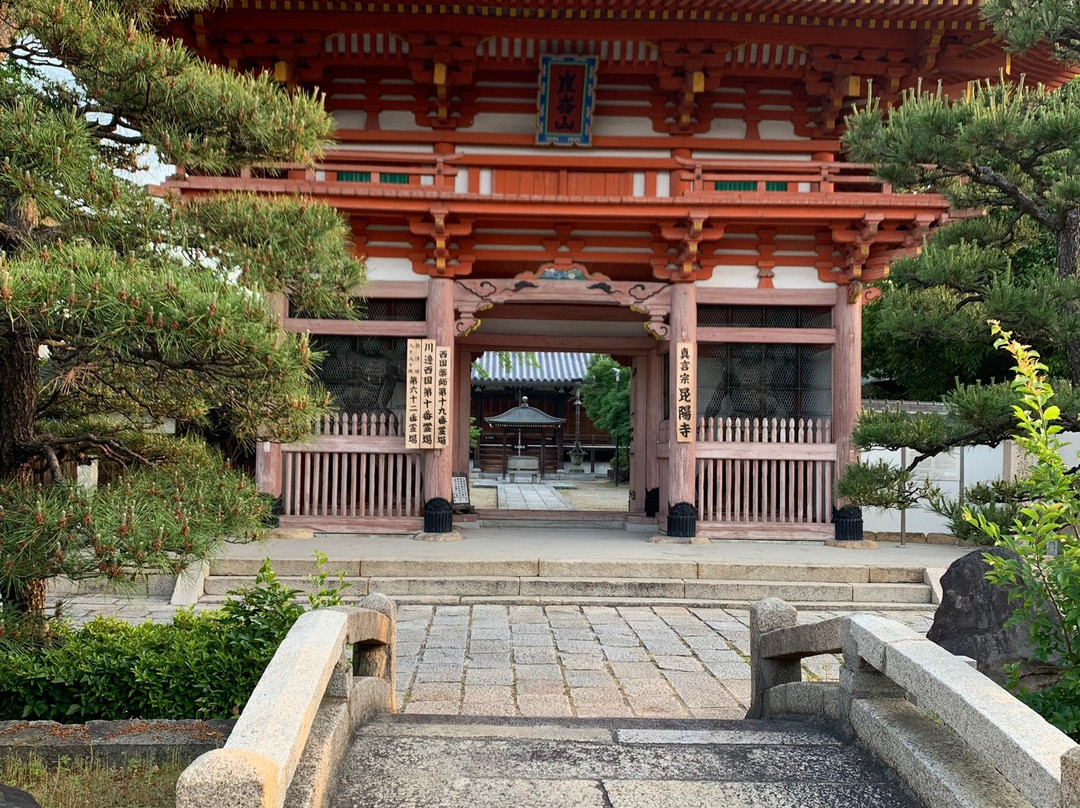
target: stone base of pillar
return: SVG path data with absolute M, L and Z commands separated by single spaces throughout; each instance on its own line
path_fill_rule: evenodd
M 699 536 L 689 537 L 674 537 L 663 534 L 658 534 L 650 536 L 647 540 L 647 543 L 660 544 L 711 544 L 711 539 Z
M 464 541 L 464 536 L 459 532 L 455 530 L 448 532 L 426 532 L 422 531 L 414 534 L 413 539 L 418 541 L 437 542 L 445 542 Z

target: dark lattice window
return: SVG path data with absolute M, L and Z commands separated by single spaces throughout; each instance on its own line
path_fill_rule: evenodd
M 832 359 L 830 346 L 777 344 L 736 344 L 700 344 L 698 348 L 698 415 L 704 417 L 756 417 L 801 418 L 830 416 L 832 405 Z
M 317 370 L 318 377 L 331 394 L 337 407 L 348 413 L 382 412 L 404 408 L 404 383 L 406 359 L 406 342 L 405 338 L 340 336 L 334 335 L 311 335 L 312 348 L 323 354 L 323 359 Z
M 746 327 L 769 328 L 830 328 L 832 324 L 832 312 L 829 306 L 757 306 L 735 305 L 703 305 L 698 307 L 697 323 L 698 327 Z
M 405 299 L 387 298 L 355 298 L 353 303 L 362 318 L 366 320 L 394 321 L 403 322 L 424 322 L 426 318 L 426 299 L 418 298 Z M 339 319 L 334 317 L 312 318 L 311 313 L 298 309 L 290 310 L 290 317 L 301 319 Z
M 426 299 L 366 298 L 361 305 L 365 319 L 372 320 L 395 321 L 422 322 L 426 321 Z

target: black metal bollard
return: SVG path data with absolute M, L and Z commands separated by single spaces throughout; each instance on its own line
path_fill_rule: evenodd
M 863 520 L 861 508 L 852 504 L 839 509 L 833 508 L 834 533 L 836 541 L 863 541 Z
M 667 535 L 671 537 L 686 538 L 692 538 L 696 536 L 697 508 L 689 503 L 677 503 L 669 508 Z
M 453 529 L 453 516 L 452 505 L 444 498 L 438 497 L 426 501 L 424 508 L 424 533 L 450 533 Z

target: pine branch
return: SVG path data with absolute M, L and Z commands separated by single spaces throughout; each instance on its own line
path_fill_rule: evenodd
M 1006 178 L 1000 173 L 985 165 L 973 167 L 969 175 L 975 181 L 997 189 L 1006 197 L 1014 203 L 1018 209 L 1054 232 L 1061 228 L 1058 220 L 1027 194 L 1017 185 Z

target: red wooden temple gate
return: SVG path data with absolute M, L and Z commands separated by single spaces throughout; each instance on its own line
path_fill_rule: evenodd
M 169 29 L 211 60 L 241 70 L 267 70 L 291 88 L 320 88 L 338 124 L 337 140 L 319 166 L 256 167 L 239 177 L 179 176 L 168 185 L 182 194 L 206 194 L 239 188 L 270 194 L 305 194 L 334 204 L 352 223 L 357 250 L 368 259 L 371 318 L 363 322 L 310 320 L 285 311 L 285 327 L 310 332 L 340 358 L 342 420 L 324 425 L 305 445 L 259 447 L 260 484 L 284 499 L 283 523 L 338 530 L 420 530 L 424 504 L 450 497 L 452 472 L 468 468 L 469 363 L 485 350 L 572 350 L 617 354 L 633 366 L 632 511 L 643 518 L 649 492 L 658 492 L 657 528 L 714 536 L 814 538 L 829 530 L 832 482 L 853 455 L 850 432 L 860 404 L 861 306 L 894 255 L 913 250 L 948 213 L 942 198 L 894 193 L 864 166 L 843 163 L 838 139 L 846 111 L 870 93 L 891 104 L 920 80 L 960 93 L 970 80 L 996 76 L 1006 57 L 971 5 L 945 0 L 735 0 L 721 4 L 686 0 L 539 0 L 426 4 L 334 0 L 235 0 L 225 8 L 178 19 Z M 406 393 L 403 344 L 422 337 L 450 350 L 449 443 L 444 449 L 407 449 L 399 423 Z M 680 432 L 671 404 L 686 392 L 669 362 L 672 345 L 695 348 L 694 428 Z M 1012 59 L 1013 74 L 1053 82 L 1061 73 L 1043 54 Z M 697 510 L 688 527 L 668 518 L 677 505 Z

